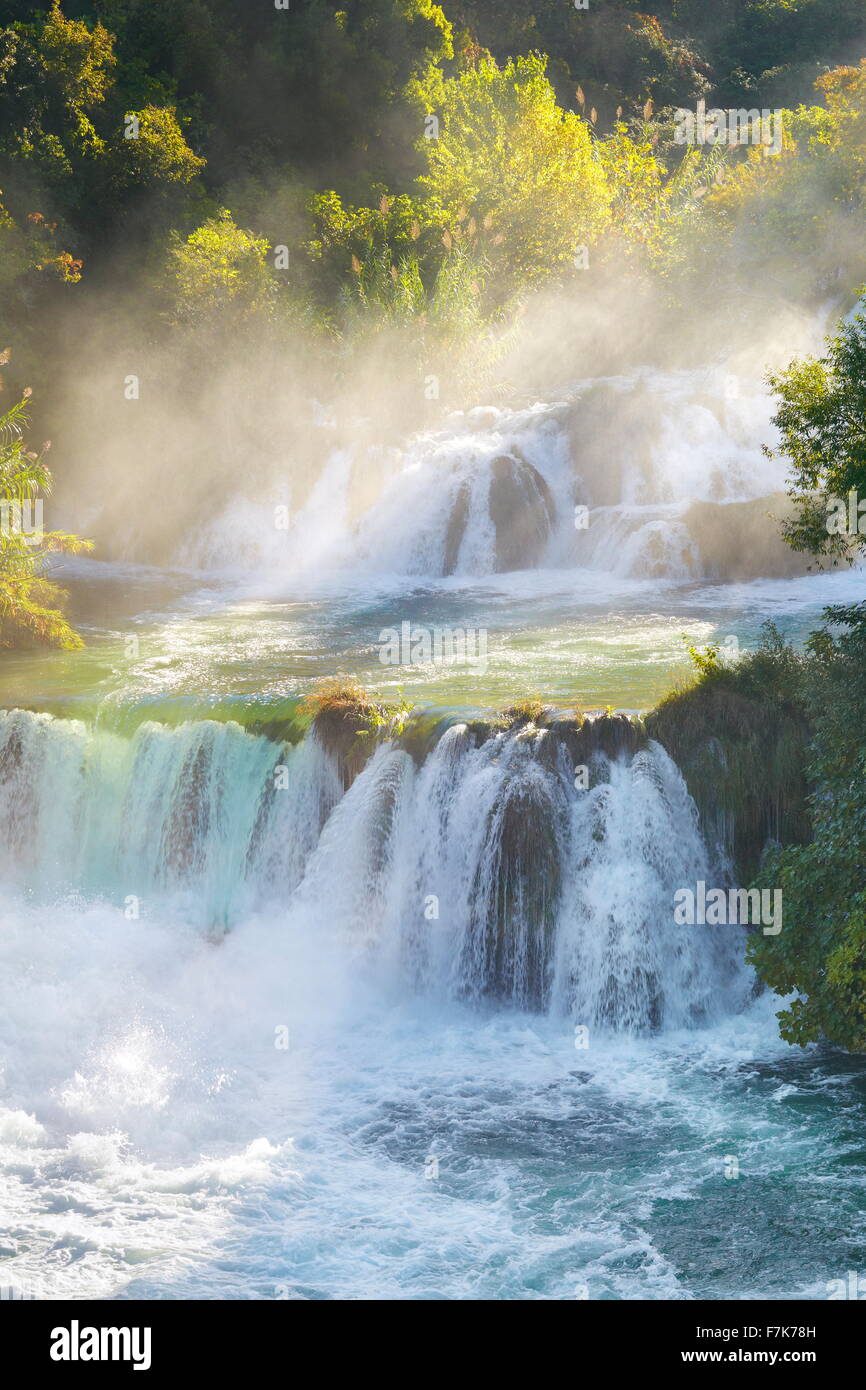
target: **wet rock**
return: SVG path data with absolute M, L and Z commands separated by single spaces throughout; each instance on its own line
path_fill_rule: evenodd
M 496 532 L 496 572 L 503 572 L 532 567 L 540 561 L 548 541 L 555 516 L 555 507 L 549 487 L 539 472 L 524 459 L 514 454 L 498 456 L 491 465 L 489 510 Z
M 376 739 L 370 735 L 370 719 L 375 707 L 370 705 L 332 705 L 319 711 L 315 717 L 313 726 L 321 743 L 335 758 L 343 787 L 346 791 L 363 769 L 376 747 Z
M 764 577 L 789 577 L 807 574 L 811 556 L 793 550 L 783 539 L 779 522 L 793 514 L 793 505 L 784 494 L 774 494 L 767 497 L 739 502 L 716 503 L 699 501 L 692 503 L 684 517 L 684 523 L 698 554 L 701 572 L 706 578 L 737 582 Z
M 625 390 L 607 383 L 598 383 L 590 388 L 570 407 L 566 423 L 575 473 L 579 481 L 577 501 L 591 507 L 619 505 L 623 500 L 626 476 L 641 480 L 648 497 L 653 495 L 653 465 L 650 441 L 660 435 L 662 421 L 660 403 L 644 386 L 637 385 Z
M 491 462 L 488 507 L 495 530 L 495 571 L 503 572 L 532 567 L 542 559 L 555 517 L 555 505 L 549 488 L 539 471 L 516 453 L 499 455 Z M 469 518 L 472 486 L 469 480 L 463 480 L 458 487 L 447 527 L 442 573 L 450 575 L 456 572 Z
M 516 780 L 507 785 L 491 814 L 479 874 L 472 891 L 473 911 L 471 928 L 464 946 L 461 974 L 481 994 L 512 1001 L 517 1007 L 544 1010 L 549 1000 L 562 870 L 561 849 L 557 833 L 561 813 L 555 779 L 536 777 L 526 782 Z
M 470 494 L 470 488 L 468 482 L 463 482 L 460 486 L 449 520 L 446 536 L 445 551 L 443 566 L 443 574 L 447 576 L 455 573 L 468 519 Z
M 623 754 L 631 756 L 646 744 L 647 736 L 642 724 L 623 713 L 555 720 L 551 725 L 551 732 L 564 747 L 575 765 L 587 765 L 595 753 L 601 753 L 610 758 L 615 758 Z

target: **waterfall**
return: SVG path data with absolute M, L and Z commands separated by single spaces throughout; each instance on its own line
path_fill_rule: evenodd
M 0 715 L 0 873 L 5 881 L 25 885 L 36 896 L 67 894 L 138 900 L 143 908 L 155 898 L 167 898 L 192 921 L 213 929 L 229 925 L 256 897 L 256 886 L 278 881 L 289 891 L 299 879 L 322 824 L 341 791 L 335 769 L 315 739 L 286 750 L 264 737 L 249 736 L 236 724 L 204 720 L 170 728 L 154 722 L 142 724 L 131 738 L 73 721 L 17 710 Z M 283 798 L 273 788 L 286 779 L 292 792 Z
M 486 407 L 452 414 L 438 429 L 406 439 L 402 447 L 385 450 L 361 442 L 331 451 L 307 496 L 298 495 L 288 528 L 276 528 L 273 507 L 292 491 L 287 470 L 257 482 L 252 500 L 249 487 L 187 542 L 182 561 L 205 566 L 263 567 L 299 576 L 325 572 L 467 578 L 525 569 L 587 568 L 624 577 L 686 579 L 725 576 L 729 566 L 743 566 L 743 507 L 751 507 L 757 543 L 749 563 L 754 574 L 799 573 L 803 567 L 767 534 L 767 502 L 784 511 L 784 466 L 761 452 L 773 439 L 770 399 L 747 378 L 728 376 L 719 368 L 664 373 L 644 368 L 620 377 L 579 382 L 559 399 L 521 407 Z M 696 517 L 694 506 L 713 509 Z
M 21 710 L 0 714 L 0 876 L 35 897 L 100 899 L 144 916 L 157 904 L 217 937 L 248 914 L 266 908 L 283 928 L 345 954 L 364 975 L 388 990 L 549 1012 L 594 1029 L 640 1032 L 698 1025 L 743 1006 L 750 989 L 739 928 L 677 927 L 672 916 L 673 891 L 709 875 L 695 809 L 677 767 L 659 745 L 634 736 L 626 720 L 589 723 L 582 729 L 526 726 L 482 736 L 460 722 L 446 729 L 423 759 L 390 742 L 378 746 L 346 789 L 338 757 L 314 730 L 293 748 L 244 731 L 237 724 L 203 720 L 173 728 L 146 722 L 131 737 Z M 608 725 L 627 732 L 612 739 Z

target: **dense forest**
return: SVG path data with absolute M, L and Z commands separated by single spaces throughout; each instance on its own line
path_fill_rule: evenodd
M 43 10 L 21 2 L 0 5 L 0 279 L 10 382 L 42 388 L 64 360 L 64 340 L 111 316 L 147 343 L 217 331 L 311 337 L 331 368 L 344 364 L 346 339 L 385 331 L 408 334 L 416 361 L 447 354 L 453 376 L 468 343 L 502 332 L 529 292 L 545 286 L 588 295 L 587 266 L 667 277 L 670 298 L 690 302 L 705 282 L 702 260 L 711 246 L 715 288 L 789 282 L 789 293 L 820 296 L 866 279 L 856 221 L 864 196 L 866 77 L 860 65 L 864 20 L 861 0 L 729 0 L 711 7 L 685 0 L 644 15 L 636 2 L 577 7 L 551 0 L 530 7 L 477 1 L 440 7 L 429 0 L 367 0 L 340 8 L 314 0 L 253 4 L 59 0 Z M 783 154 L 739 147 L 685 148 L 674 141 L 674 110 L 700 99 L 713 106 L 785 110 Z

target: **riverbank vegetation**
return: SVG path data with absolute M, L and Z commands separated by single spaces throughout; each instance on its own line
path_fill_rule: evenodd
M 76 536 L 43 527 L 42 506 L 52 487 L 52 477 L 44 459 L 50 444 L 46 442 L 38 453 L 29 448 L 24 437 L 29 421 L 26 409 L 30 392 L 26 393 L 0 417 L 0 650 L 45 644 L 73 650 L 83 644 L 61 613 L 66 593 L 46 576 L 49 557 L 56 552 L 79 553 L 90 549 L 90 543 Z M 8 351 L 0 355 L 0 365 L 8 358 Z
M 769 630 L 763 645 L 736 664 L 702 671 L 693 685 L 672 695 L 648 718 L 647 727 L 679 763 L 698 806 L 709 843 L 721 847 L 723 863 L 741 883 L 783 891 L 783 930 L 776 936 L 753 935 L 748 952 L 763 981 L 782 996 L 798 994 L 779 1014 L 782 1037 L 799 1045 L 824 1038 L 853 1050 L 866 1052 L 866 881 L 863 868 L 866 832 L 866 756 L 861 735 L 866 717 L 866 604 L 827 609 L 826 623 L 811 636 L 804 651 L 797 651 Z
M 763 980 L 780 995 L 798 994 L 779 1014 L 782 1036 L 799 1045 L 824 1038 L 856 1051 L 866 1051 L 866 869 L 866 603 L 826 608 L 824 624 L 810 636 L 803 651 L 794 650 L 769 626 L 761 648 L 728 665 L 716 647 L 698 656 L 696 681 L 662 702 L 647 724 L 678 761 L 699 807 L 711 842 L 721 845 L 739 879 L 783 891 L 784 925 L 778 936 L 754 935 L 749 953 Z M 864 556 L 858 502 L 866 493 L 866 453 L 863 421 L 866 402 L 866 318 L 857 315 L 829 339 L 824 356 L 797 361 L 773 379 L 782 452 L 790 463 L 797 516 L 787 530 L 788 543 L 813 555 L 816 565 L 850 563 Z
M 506 353 L 529 297 L 546 291 L 582 304 L 608 279 L 632 275 L 663 283 L 662 300 L 671 312 L 740 293 L 739 315 L 764 312 L 768 294 L 821 302 L 866 280 L 866 255 L 859 232 L 866 198 L 866 68 L 861 61 L 862 18 L 857 0 L 755 0 L 705 9 L 686 0 L 657 5 L 654 17 L 627 1 L 582 11 L 548 0 L 527 7 L 482 0 L 365 0 L 342 7 L 294 1 L 290 8 L 119 0 L 55 0 L 44 7 L 7 3 L 0 40 L 0 291 L 20 370 L 37 388 L 61 376 L 56 419 L 80 393 L 58 330 L 97 338 L 101 361 L 167 353 L 186 390 L 203 368 L 214 371 L 214 343 L 232 343 L 232 356 L 279 349 L 337 391 L 386 340 L 405 391 L 446 404 L 474 391 Z M 747 109 L 784 108 L 782 147 L 676 144 L 674 109 L 697 101 Z

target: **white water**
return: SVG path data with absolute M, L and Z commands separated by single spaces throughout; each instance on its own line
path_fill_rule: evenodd
M 383 746 L 345 794 L 335 762 L 314 737 L 289 750 L 216 719 L 160 724 L 160 700 L 236 693 L 284 696 L 321 671 L 310 653 L 362 651 L 405 616 L 428 623 L 433 593 L 445 622 L 491 622 L 491 669 L 512 698 L 534 684 L 579 700 L 590 662 L 610 684 L 624 665 L 672 667 L 672 634 L 699 611 L 699 641 L 745 607 L 752 631 L 765 611 L 807 615 L 860 582 L 850 575 L 673 590 L 708 573 L 690 508 L 696 501 L 720 506 L 722 576 L 744 545 L 723 504 L 764 497 L 780 488 L 783 473 L 759 449 L 770 437 L 767 398 L 716 373 L 638 373 L 526 408 L 473 411 L 398 450 L 336 449 L 308 495 L 292 499 L 284 477 L 261 479 L 208 527 L 191 526 L 187 563 L 240 569 L 231 590 L 198 595 L 141 631 L 141 657 L 126 663 L 92 653 L 97 725 L 17 711 L 0 719 L 0 1292 L 50 1297 L 371 1298 L 650 1298 L 825 1297 L 826 1283 L 866 1264 L 864 1068 L 856 1059 L 779 1042 L 770 997 L 755 998 L 737 929 L 673 926 L 672 891 L 708 876 L 707 854 L 681 775 L 660 748 L 591 760 L 590 790 L 576 788 L 572 761 L 551 734 L 531 729 L 475 747 L 464 726 L 452 726 L 419 767 L 401 749 Z M 521 531 L 527 569 L 499 578 L 495 461 L 504 455 L 533 469 L 529 511 L 551 523 Z M 152 701 L 154 719 L 123 735 L 106 726 L 130 698 Z M 294 502 L 292 531 L 274 529 L 273 504 Z M 394 673 L 429 697 L 435 672 Z M 411 612 L 404 609 L 405 575 L 424 581 Z M 591 508 L 587 530 L 574 528 L 577 505 Z M 724 1176 L 732 1154 L 742 1178 Z M 484 697 L 470 680 L 461 698 Z
M 46 900 L 77 895 L 106 898 L 132 913 L 172 912 L 211 934 L 233 926 L 253 911 L 273 911 L 289 931 L 318 942 L 324 931 L 382 987 L 400 994 L 414 988 L 431 997 L 480 1000 L 487 996 L 572 1017 L 575 1023 L 629 1032 L 688 1025 L 721 1015 L 744 1003 L 749 985 L 739 934 L 683 930 L 672 923 L 673 892 L 708 876 L 708 865 L 693 803 L 674 764 L 659 745 L 611 758 L 597 750 L 590 761 L 590 788 L 576 787 L 573 761 L 552 733 L 532 727 L 475 745 L 464 725 L 448 728 L 419 769 L 402 749 L 383 744 L 342 797 L 338 766 L 313 735 L 291 750 L 246 733 L 236 725 L 204 721 L 173 729 L 146 723 L 130 738 L 19 710 L 0 716 L 0 876 Z
M 462 726 L 451 727 L 419 769 L 402 751 L 383 746 L 342 798 L 333 759 L 312 738 L 289 752 L 230 725 L 143 726 L 133 738 L 17 712 L 1 718 L 3 890 L 0 906 L 2 1249 L 0 1283 L 7 1293 L 50 1297 L 445 1298 L 636 1298 L 822 1295 L 822 1280 L 843 1274 L 852 1258 L 814 1207 L 815 1230 L 779 1258 L 774 1233 L 799 1178 L 799 1217 L 813 1205 L 814 1175 L 844 1161 L 853 1139 L 844 1130 L 858 1076 L 778 1043 L 767 998 L 749 1004 L 751 982 L 729 930 L 672 926 L 671 889 L 707 872 L 694 811 L 677 770 L 660 749 L 593 759 L 590 790 L 575 789 L 570 761 L 533 730 L 472 747 Z M 709 1261 L 695 1262 L 694 1220 L 713 1210 L 755 1247 L 743 1269 L 723 1244 Z M 533 906 L 531 843 L 549 850 L 541 865 L 554 902 Z M 484 929 L 496 920 L 504 884 L 512 933 L 501 953 Z M 540 920 L 554 923 L 542 969 L 532 933 Z M 733 1189 L 722 1172 L 732 1152 L 750 1180 Z M 524 831 L 515 857 L 508 810 L 515 807 Z M 852 1212 L 846 1243 L 861 1238 L 863 1219 Z M 274 790 L 274 765 L 288 768 L 288 786 Z M 835 1199 L 846 1205 L 845 1169 Z M 439 917 L 424 915 L 435 894 Z
M 218 519 L 189 538 L 182 561 L 207 566 L 256 566 L 298 574 L 345 570 L 373 574 L 485 576 L 499 569 L 584 567 L 622 576 L 698 579 L 705 570 L 684 516 L 690 503 L 744 501 L 776 494 L 784 488 L 784 464 L 764 457 L 763 446 L 773 441 L 770 400 L 760 386 L 717 369 L 663 373 L 643 368 L 626 376 L 581 383 L 564 399 L 517 409 L 486 407 L 450 416 L 439 430 L 410 440 L 404 449 L 336 448 L 308 498 L 295 502 L 289 531 L 275 527 L 274 505 L 286 502 L 286 476 L 259 480 L 254 492 L 232 500 Z M 516 564 L 497 559 L 497 532 L 491 512 L 492 464 L 505 456 L 534 471 L 548 489 L 552 512 L 537 538 L 533 528 L 515 544 Z M 526 501 L 506 487 L 501 494 L 501 510 L 517 514 Z M 589 508 L 588 525 L 575 527 L 575 506 Z

